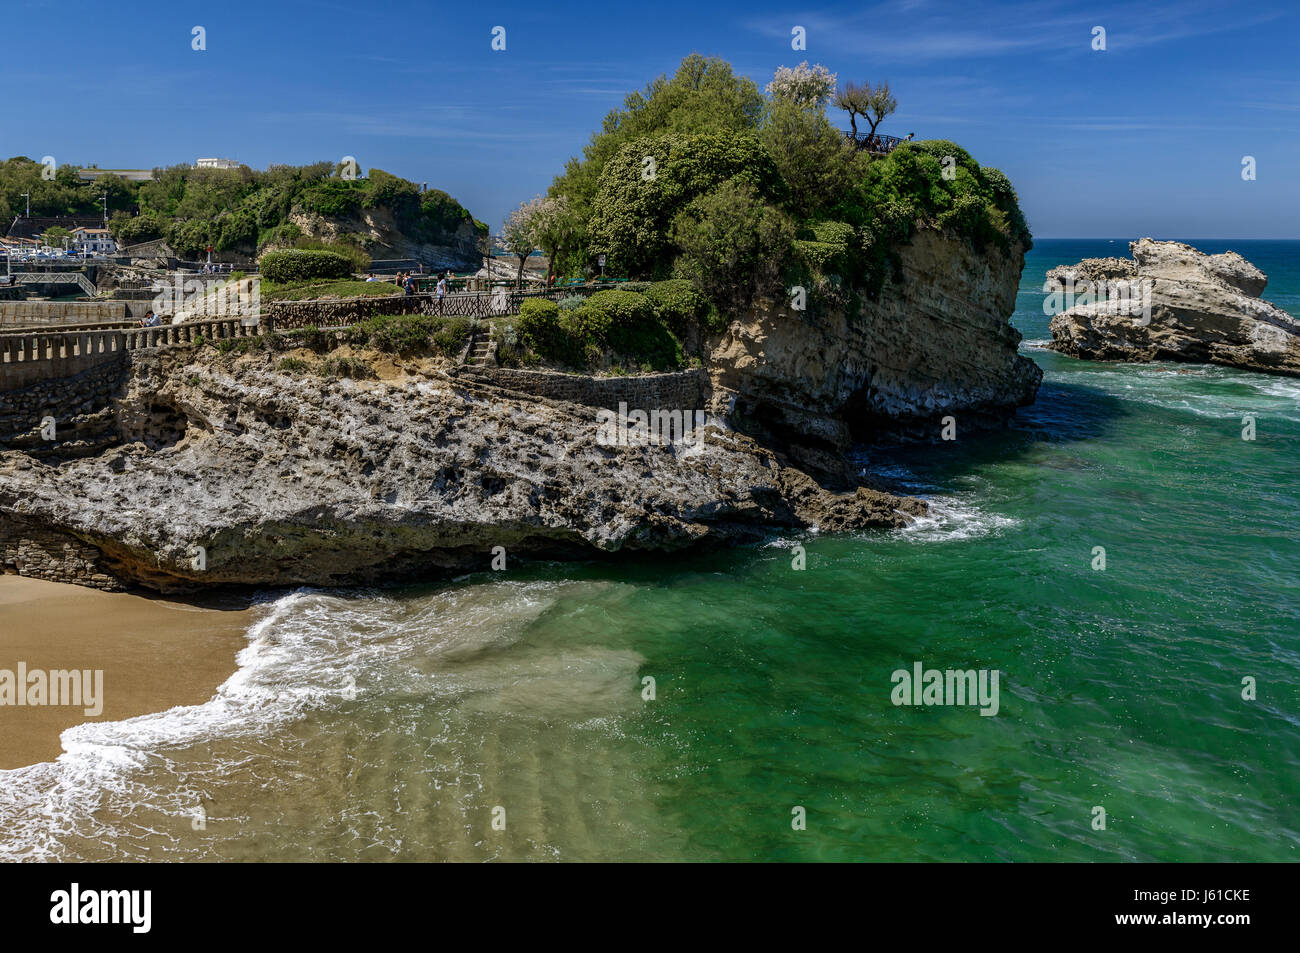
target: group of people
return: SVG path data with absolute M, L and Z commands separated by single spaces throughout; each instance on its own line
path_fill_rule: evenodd
M 404 289 L 406 296 L 417 294 L 417 286 L 416 277 L 412 272 L 398 272 L 394 280 L 396 284 Z M 438 276 L 436 287 L 436 295 L 439 300 L 445 297 L 448 291 L 448 279 L 451 273 L 443 273 Z M 366 283 L 384 281 L 372 273 L 368 273 L 365 279 Z

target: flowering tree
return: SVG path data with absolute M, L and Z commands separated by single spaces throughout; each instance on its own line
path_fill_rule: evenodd
M 576 236 L 578 225 L 577 217 L 572 211 L 569 201 L 566 196 L 546 197 L 538 196 L 524 203 L 507 218 L 502 231 L 501 238 L 507 249 L 519 258 L 520 264 L 517 281 L 521 282 L 526 261 L 535 248 L 541 248 L 548 256 L 547 284 L 552 276 L 555 258 L 570 248 Z
M 522 286 L 523 275 L 527 259 L 537 247 L 535 237 L 535 221 L 543 201 L 538 195 L 532 200 L 523 203 L 506 218 L 500 238 L 508 251 L 518 257 L 519 261 L 517 283 Z
M 825 67 L 819 64 L 811 66 L 805 61 L 793 68 L 779 67 L 765 91 L 773 98 L 788 100 L 806 108 L 823 108 L 835 94 L 837 74 L 832 73 Z
M 548 288 L 554 272 L 554 260 L 571 248 L 576 237 L 578 224 L 567 197 L 562 195 L 541 199 L 532 216 L 532 230 L 535 243 L 547 254 L 547 282 Z

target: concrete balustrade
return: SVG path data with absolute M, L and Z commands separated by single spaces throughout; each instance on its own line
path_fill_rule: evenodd
M 246 324 L 244 318 L 228 317 L 152 327 L 109 327 L 53 332 L 40 331 L 0 332 L 0 391 L 11 390 L 44 380 L 75 375 L 91 368 L 120 359 L 129 351 L 195 343 L 200 337 L 216 340 L 251 337 L 270 332 L 272 325 L 269 319 L 263 317 L 256 325 Z

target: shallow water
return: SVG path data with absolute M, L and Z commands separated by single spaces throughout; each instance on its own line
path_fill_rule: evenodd
M 1091 364 L 1063 358 L 1032 343 L 1048 338 L 1040 287 L 1050 265 L 1125 252 L 1124 243 L 1043 241 L 1030 254 L 1014 321 L 1046 374 L 1040 397 L 1008 430 L 944 444 L 863 452 L 862 463 L 907 491 L 934 498 L 931 516 L 906 530 L 846 536 L 791 535 L 736 552 L 643 560 L 618 566 L 544 565 L 429 587 L 269 594 L 236 674 L 207 705 L 66 731 L 60 762 L 0 773 L 0 858 L 233 859 L 1291 860 L 1300 844 L 1300 535 L 1299 531 L 1300 381 L 1211 368 Z M 999 714 L 984 718 L 974 706 L 894 706 L 891 673 L 920 661 L 928 668 L 998 669 Z M 1267 297 L 1295 313 L 1300 300 L 1300 243 L 1233 243 L 1272 277 Z M 1256 440 L 1242 440 L 1242 416 L 1256 418 Z M 1241 698 L 1245 676 L 1257 679 L 1257 700 Z M 792 830 L 793 808 L 806 810 L 806 830 Z M 1105 808 L 1107 829 L 1093 829 L 1094 808 Z M 1096 546 L 1105 547 L 1106 569 L 1092 569 Z M 807 569 L 791 568 L 802 546 Z

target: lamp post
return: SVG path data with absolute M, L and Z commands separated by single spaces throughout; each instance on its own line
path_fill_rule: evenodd
M 30 191 L 29 191 L 22 194 L 26 201 L 26 218 L 30 219 L 31 215 L 30 214 Z

